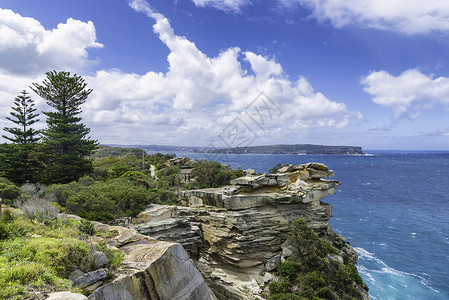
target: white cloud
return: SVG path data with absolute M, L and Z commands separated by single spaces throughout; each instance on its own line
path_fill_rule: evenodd
M 344 104 L 330 100 L 323 94 L 314 90 L 306 78 L 301 77 L 292 81 L 284 74 L 282 66 L 273 59 L 234 47 L 225 49 L 215 57 L 210 57 L 197 48 L 195 44 L 184 37 L 176 35 L 168 20 L 162 15 L 152 10 L 146 1 L 136 0 L 128 3 L 132 8 L 156 20 L 153 31 L 170 50 L 167 60 L 169 65 L 168 72 L 154 72 L 150 70 L 144 75 L 125 73 L 117 69 L 99 70 L 93 75 L 83 76 L 93 92 L 83 107 L 83 122 L 92 129 L 92 137 L 103 143 L 144 143 L 206 145 L 212 141 L 216 141 L 224 129 L 239 116 L 263 142 L 263 137 L 272 141 L 298 142 L 300 136 L 315 128 L 340 128 L 346 126 L 350 120 L 360 118 L 362 114 L 349 111 Z M 87 45 L 95 46 L 94 25 L 72 20 L 51 31 L 45 31 L 38 21 L 13 14 L 19 24 L 31 23 L 27 28 L 33 28 L 41 34 L 29 34 L 32 29 L 20 30 L 13 28 L 15 32 L 23 32 L 24 40 L 17 47 L 58 54 L 61 49 L 54 39 L 44 37 L 62 32 L 71 32 L 79 25 L 78 37 L 73 40 L 78 41 L 72 48 L 79 46 L 75 56 L 85 61 Z M 26 88 L 33 82 L 41 82 L 43 72 L 38 76 L 31 74 L 6 73 L 0 69 L 0 92 L 1 120 L 7 114 L 14 98 L 22 88 Z M 258 127 L 244 112 L 262 91 L 271 99 L 270 105 L 279 109 L 275 117 L 268 119 L 263 128 Z M 36 68 L 41 69 L 46 62 L 42 56 L 35 55 Z M 44 101 L 32 94 L 33 99 L 37 100 L 39 110 L 47 110 Z M 2 44 L 12 47 L 12 42 Z
M 56 69 L 73 70 L 80 69 L 91 63 L 88 58 L 87 48 L 101 48 L 103 45 L 97 42 L 95 28 L 92 22 L 84 22 L 70 18 L 64 23 L 59 24 L 56 29 L 47 30 L 36 20 L 32 18 L 22 16 L 8 9 L 0 9 L 0 55 L 2 58 L 0 61 L 0 68 L 3 72 L 12 73 L 29 74 Z
M 192 0 L 196 6 L 203 7 L 213 7 L 219 9 L 219 10 L 228 11 L 239 12 L 242 7 L 251 3 L 251 1 L 249 0 Z
M 94 124 L 110 123 L 116 129 L 113 134 L 119 134 L 128 128 L 145 135 L 145 139 L 158 143 L 171 141 L 184 144 L 193 143 L 204 145 L 213 140 L 238 116 L 245 118 L 244 111 L 262 90 L 282 109 L 282 115 L 266 123 L 263 129 L 255 128 L 254 124 L 249 124 L 252 130 L 259 133 L 279 135 L 279 130 L 284 135 L 298 136 L 300 130 L 322 127 L 345 127 L 350 119 L 360 117 L 357 113 L 349 112 L 344 104 L 331 101 L 319 92 L 315 92 L 308 81 L 302 77 L 295 81 L 290 81 L 283 73 L 282 66 L 273 59 L 262 56 L 249 51 L 244 52 L 237 47 L 225 49 L 217 57 L 210 57 L 197 48 L 195 44 L 184 37 L 176 35 L 168 20 L 161 15 L 154 12 L 145 1 L 132 1 L 129 5 L 137 11 L 142 12 L 156 20 L 153 30 L 170 50 L 167 60 L 169 64 L 169 70 L 164 73 L 150 71 L 143 75 L 127 74 L 117 70 L 99 70 L 95 76 L 87 77 L 90 87 L 94 90 L 86 107 L 85 119 Z M 242 61 L 248 62 L 252 72 L 242 67 Z M 109 127 L 101 136 L 111 134 Z M 248 124 L 252 120 L 244 119 Z
M 334 27 L 341 27 L 349 25 L 355 25 L 364 27 L 396 31 L 409 34 L 424 33 L 428 33 L 434 31 L 449 31 L 449 2 L 442 0 L 430 0 L 426 1 L 418 0 L 359 0 L 355 1 L 347 0 L 278 0 L 284 5 L 289 7 L 297 5 L 307 6 L 312 9 L 312 16 L 320 21 L 330 21 Z
M 417 117 L 422 110 L 430 108 L 438 104 L 449 104 L 449 78 L 443 77 L 433 78 L 433 76 L 424 75 L 419 71 L 415 69 L 411 69 L 404 72 L 398 76 L 394 76 L 385 71 L 381 71 L 373 72 L 360 81 L 364 86 L 364 91 L 371 95 L 373 102 L 391 108 L 394 112 L 396 118 L 408 113 L 409 117 Z

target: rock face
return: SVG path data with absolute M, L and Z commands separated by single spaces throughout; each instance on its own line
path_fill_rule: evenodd
M 113 299 L 129 300 L 138 299 L 169 299 L 192 300 L 196 299 L 205 300 L 216 299 L 192 261 L 180 244 L 160 241 L 138 233 L 134 230 L 118 226 L 111 226 L 94 222 L 96 230 L 109 233 L 108 243 L 113 246 L 119 248 L 125 252 L 125 259 L 114 280 L 94 290 L 88 299 L 106 300 Z
M 303 165 L 291 165 L 282 168 L 275 174 L 256 175 L 248 171 L 246 176 L 231 181 L 232 185 L 221 188 L 185 191 L 181 192 L 181 206 L 169 206 L 153 205 L 133 219 L 130 225 L 141 233 L 166 241 L 175 241 L 183 245 L 218 299 L 256 299 L 262 293 L 261 286 L 274 277 L 269 272 L 274 270 L 281 260 L 292 253 L 287 244 L 283 246 L 287 236 L 288 224 L 291 220 L 303 217 L 318 234 L 330 242 L 343 253 L 347 254 L 355 263 L 357 259 L 357 254 L 342 237 L 333 232 L 328 222 L 331 216 L 332 205 L 319 201 L 324 197 L 335 193 L 340 183 L 336 181 L 323 179 L 335 174 L 324 165 L 316 162 Z

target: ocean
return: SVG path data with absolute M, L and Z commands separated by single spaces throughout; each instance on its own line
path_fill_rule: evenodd
M 325 164 L 337 174 L 332 179 L 342 182 L 336 194 L 322 200 L 334 206 L 333 217 L 330 222 L 334 230 L 346 238 L 359 255 L 358 268 L 360 274 L 370 289 L 369 293 L 372 299 L 449 299 L 449 152 L 364 151 L 370 155 L 360 156 L 295 155 L 268 155 L 252 154 L 219 156 L 193 153 L 176 153 L 178 157 L 185 156 L 195 159 L 211 159 L 230 165 L 234 168 L 240 166 L 244 169 L 250 168 L 260 172 L 265 172 L 278 163 L 302 164 L 309 162 L 320 162 Z

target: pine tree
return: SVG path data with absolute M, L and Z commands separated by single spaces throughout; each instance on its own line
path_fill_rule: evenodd
M 40 120 L 35 118 L 39 115 L 33 112 L 37 111 L 34 107 L 34 101 L 28 96 L 28 92 L 26 90 L 22 90 L 20 95 L 15 98 L 14 102 L 15 106 L 11 107 L 13 111 L 9 114 L 13 117 L 6 117 L 6 119 L 14 123 L 20 127 L 9 128 L 11 127 L 5 127 L 2 129 L 14 136 L 10 137 L 3 135 L 4 138 L 9 140 L 16 144 L 23 145 L 27 145 L 35 143 L 40 140 L 39 131 L 29 127 Z
M 10 113 L 11 117 L 5 117 L 19 127 L 4 127 L 3 130 L 11 134 L 12 136 L 3 135 L 4 138 L 12 142 L 14 144 L 2 146 L 3 152 L 7 157 L 2 162 L 3 174 L 16 183 L 21 184 L 30 181 L 35 181 L 37 173 L 37 169 L 39 164 L 36 157 L 37 142 L 40 140 L 39 131 L 30 126 L 39 121 L 37 112 L 35 114 L 34 102 L 28 95 L 28 91 L 24 90 L 15 98 L 14 103 L 15 106 L 11 107 L 12 111 Z
M 47 159 L 47 163 L 44 182 L 49 183 L 67 183 L 78 179 L 85 174 L 92 172 L 92 161 L 88 157 L 96 148 L 97 142 L 87 137 L 91 130 L 81 123 L 82 118 L 79 116 L 81 112 L 80 106 L 85 103 L 92 90 L 86 88 L 87 85 L 82 77 L 75 74 L 71 77 L 70 72 L 60 72 L 52 71 L 46 73 L 46 78 L 42 84 L 33 83 L 32 89 L 41 97 L 46 100 L 48 104 L 54 111 L 43 112 L 47 117 L 47 128 L 42 131 L 43 139 L 43 145 L 46 152 Z

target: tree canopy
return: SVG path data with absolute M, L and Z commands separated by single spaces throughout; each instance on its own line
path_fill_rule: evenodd
M 5 127 L 2 129 L 12 136 L 3 135 L 4 138 L 12 142 L 14 144 L 2 147 L 4 159 L 2 166 L 0 168 L 0 173 L 6 173 L 10 179 L 16 183 L 24 183 L 28 181 L 35 181 L 36 172 L 40 165 L 36 157 L 36 153 L 37 143 L 40 139 L 40 131 L 30 127 L 34 124 L 39 121 L 38 116 L 34 107 L 34 102 L 28 95 L 27 90 L 22 90 L 19 96 L 15 98 L 13 107 L 11 107 L 10 117 L 5 118 L 16 125 L 16 127 Z
M 47 128 L 42 131 L 43 139 L 43 145 L 47 160 L 46 163 L 46 171 L 42 182 L 53 183 L 65 183 L 76 180 L 86 174 L 92 172 L 92 162 L 87 157 L 93 153 L 98 142 L 87 137 L 91 130 L 81 123 L 81 105 L 85 103 L 92 90 L 87 88 L 87 84 L 82 77 L 75 74 L 71 76 L 70 72 L 61 71 L 61 72 L 52 71 L 46 73 L 46 78 L 41 84 L 33 83 L 32 90 L 42 97 L 53 110 L 51 111 L 43 112 L 47 117 Z

